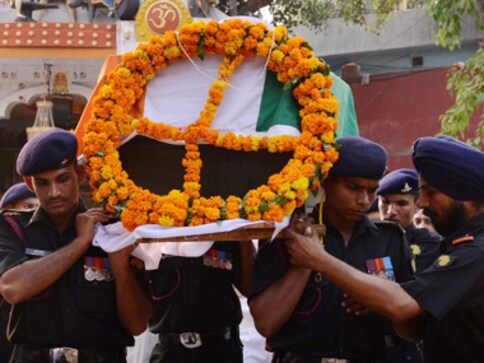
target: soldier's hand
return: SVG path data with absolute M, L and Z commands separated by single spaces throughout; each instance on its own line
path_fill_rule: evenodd
M 122 249 L 115 252 L 111 252 L 107 254 L 110 259 L 111 263 L 115 263 L 117 261 L 123 262 L 128 260 L 130 256 L 134 251 L 137 247 L 139 243 L 135 241 L 135 243 L 126 247 L 122 248 Z
M 109 221 L 112 217 L 112 214 L 102 209 L 98 208 L 94 208 L 86 211 L 86 212 L 78 214 L 76 217 L 76 227 L 77 239 L 81 240 L 84 244 L 89 245 L 93 239 L 95 226 L 97 223 L 101 223 Z
M 298 266 L 309 268 L 315 270 L 318 264 L 317 259 L 324 252 L 320 242 L 319 236 L 316 230 L 312 225 L 312 220 L 308 219 L 303 216 L 293 216 L 289 227 L 285 230 L 286 244 L 290 257 L 291 263 Z
M 367 315 L 371 312 L 368 307 L 364 305 L 355 299 L 351 296 L 345 293 L 344 295 L 344 299 L 341 305 L 345 310 L 347 313 L 352 314 L 359 316 Z

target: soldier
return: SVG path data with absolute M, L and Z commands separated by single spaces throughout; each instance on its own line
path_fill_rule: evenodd
M 8 336 L 15 345 L 10 363 L 34 362 L 44 363 L 61 353 L 67 356 L 77 356 L 80 362 L 125 363 L 126 345 L 133 345 L 133 335 L 144 331 L 151 312 L 150 303 L 138 285 L 130 265 L 129 256 L 133 246 L 108 255 L 100 249 L 91 245 L 96 223 L 108 222 L 111 217 L 109 213 L 99 209 L 86 210 L 79 197 L 79 185 L 85 177 L 83 166 L 76 164 L 77 140 L 72 133 L 58 129 L 53 129 L 35 136 L 24 145 L 17 159 L 17 172 L 24 177 L 25 182 L 38 198 L 40 205 L 35 211 L 18 211 L 0 215 L 0 293 L 13 305 L 8 328 Z
M 0 201 L 0 209 L 8 209 L 27 210 L 37 208 L 38 202 L 34 192 L 30 191 L 25 183 L 18 183 L 11 186 L 3 195 Z M 6 339 L 6 331 L 11 305 L 5 301 L 0 294 L 0 362 L 8 362 L 14 346 Z
M 159 340 L 152 353 L 150 363 L 173 363 L 177 362 L 190 363 L 243 363 L 242 345 L 239 336 L 239 325 L 242 319 L 242 313 L 239 298 L 234 289 L 235 285 L 243 295 L 247 295 L 250 288 L 251 277 L 255 251 L 252 241 L 243 241 L 239 242 L 215 242 L 202 257 L 188 257 L 164 256 L 160 262 L 158 270 L 150 271 L 153 305 L 153 315 L 150 322 L 150 330 L 159 335 Z
M 291 265 L 284 241 L 277 240 L 263 245 L 256 258 L 253 279 L 253 291 L 250 298 L 250 308 L 257 328 L 267 339 L 268 346 L 275 352 L 273 362 L 326 362 L 334 358 L 339 362 L 385 362 L 387 346 L 394 344 L 392 325 L 388 320 L 376 314 L 357 316 L 346 313 L 340 304 L 345 300 L 344 291 L 310 268 Z M 350 264 L 360 270 L 387 280 L 406 281 L 411 277 L 411 255 L 402 229 L 394 223 L 370 221 L 366 214 L 375 197 L 379 182 L 386 168 L 387 154 L 383 147 L 366 139 L 357 137 L 347 137 L 336 140 L 341 146 L 338 160 L 334 165 L 323 185 L 326 197 L 322 214 L 327 231 L 324 241 L 324 248 L 333 256 Z
M 413 218 L 413 224 L 414 224 L 416 228 L 426 228 L 429 232 L 433 233 L 436 233 L 435 229 L 431 221 L 430 217 L 424 214 L 424 210 L 422 209 L 418 209 Z
M 417 202 L 419 195 L 418 174 L 415 170 L 409 169 L 398 169 L 389 173 L 382 178 L 377 193 L 379 197 L 379 205 L 380 219 L 394 222 L 399 224 L 406 231 L 406 238 L 415 257 L 416 266 L 416 270 L 420 271 L 430 266 L 433 262 L 440 254 L 440 236 L 425 229 L 417 229 L 413 223 L 413 216 L 418 209 Z
M 5 192 L 0 201 L 0 209 L 17 209 L 24 210 L 35 209 L 38 205 L 38 201 L 35 195 L 35 193 L 28 189 L 28 186 L 24 182 L 13 185 Z
M 332 256 L 321 248 L 318 236 L 310 225 L 293 220 L 286 243 L 294 265 L 312 269 L 321 273 L 329 280 L 346 291 L 363 304 L 393 320 L 400 335 L 409 340 L 418 341 L 423 338 L 424 358 L 426 363 L 449 362 L 481 362 L 484 355 L 484 337 L 482 333 L 484 324 L 484 190 L 484 153 L 448 136 L 443 135 L 436 138 L 426 137 L 418 139 L 414 144 L 412 158 L 420 177 L 421 193 L 418 204 L 428 212 L 438 233 L 443 236 L 443 254 L 428 268 L 417 273 L 413 279 L 400 284 L 371 277 Z M 358 312 L 359 308 L 347 307 L 347 312 Z

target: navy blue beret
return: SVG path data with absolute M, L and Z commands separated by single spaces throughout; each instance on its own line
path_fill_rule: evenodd
M 331 176 L 352 177 L 360 177 L 372 179 L 380 179 L 383 175 L 386 169 L 387 163 L 387 152 L 382 146 L 362 137 L 347 136 L 336 140 L 341 146 L 339 150 L 339 158 L 329 172 Z
M 392 194 L 419 194 L 419 178 L 418 174 L 415 170 L 411 169 L 404 169 L 397 169 L 387 174 L 380 180 L 379 187 L 377 191 L 377 195 Z
M 11 186 L 3 195 L 0 201 L 0 208 L 4 208 L 10 204 L 15 204 L 19 200 L 34 197 L 36 197 L 35 193 L 28 189 L 27 184 L 23 183 L 18 183 Z
M 450 197 L 459 200 L 484 200 L 484 153 L 447 135 L 441 135 L 436 138 L 430 137 L 425 137 L 417 139 L 414 143 L 412 157 L 414 165 L 422 178 L 429 184 Z
M 45 171 L 58 169 L 66 166 L 76 159 L 78 145 L 76 137 L 73 133 L 60 129 L 55 128 L 36 135 L 25 144 L 21 150 L 17 159 L 17 172 L 22 176 L 31 176 Z

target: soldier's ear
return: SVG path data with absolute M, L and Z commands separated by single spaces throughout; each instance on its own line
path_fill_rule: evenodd
M 23 179 L 27 186 L 29 190 L 35 193 L 35 191 L 33 187 L 32 178 L 31 176 L 23 176 Z

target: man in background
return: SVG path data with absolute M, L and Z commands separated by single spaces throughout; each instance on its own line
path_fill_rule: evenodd
M 24 183 L 18 183 L 11 186 L 3 195 L 0 201 L 0 214 L 5 209 L 27 210 L 34 209 L 38 206 L 38 201 L 35 195 L 35 193 L 28 189 L 27 185 Z M 8 341 L 6 335 L 9 313 L 10 313 L 11 305 L 3 299 L 3 298 L 0 294 L 0 362 L 8 362 L 10 358 L 13 349 L 13 345 Z
M 379 197 L 379 207 L 380 219 L 394 222 L 399 224 L 405 231 L 407 241 L 415 257 L 416 266 L 416 270 L 420 271 L 431 265 L 440 254 L 440 245 L 441 237 L 435 233 L 431 233 L 426 229 L 419 229 L 414 226 L 413 221 L 414 215 L 418 209 L 417 205 L 417 201 L 419 197 L 419 185 L 418 174 L 415 170 L 409 169 L 398 169 L 389 173 L 382 178 L 377 193 Z

